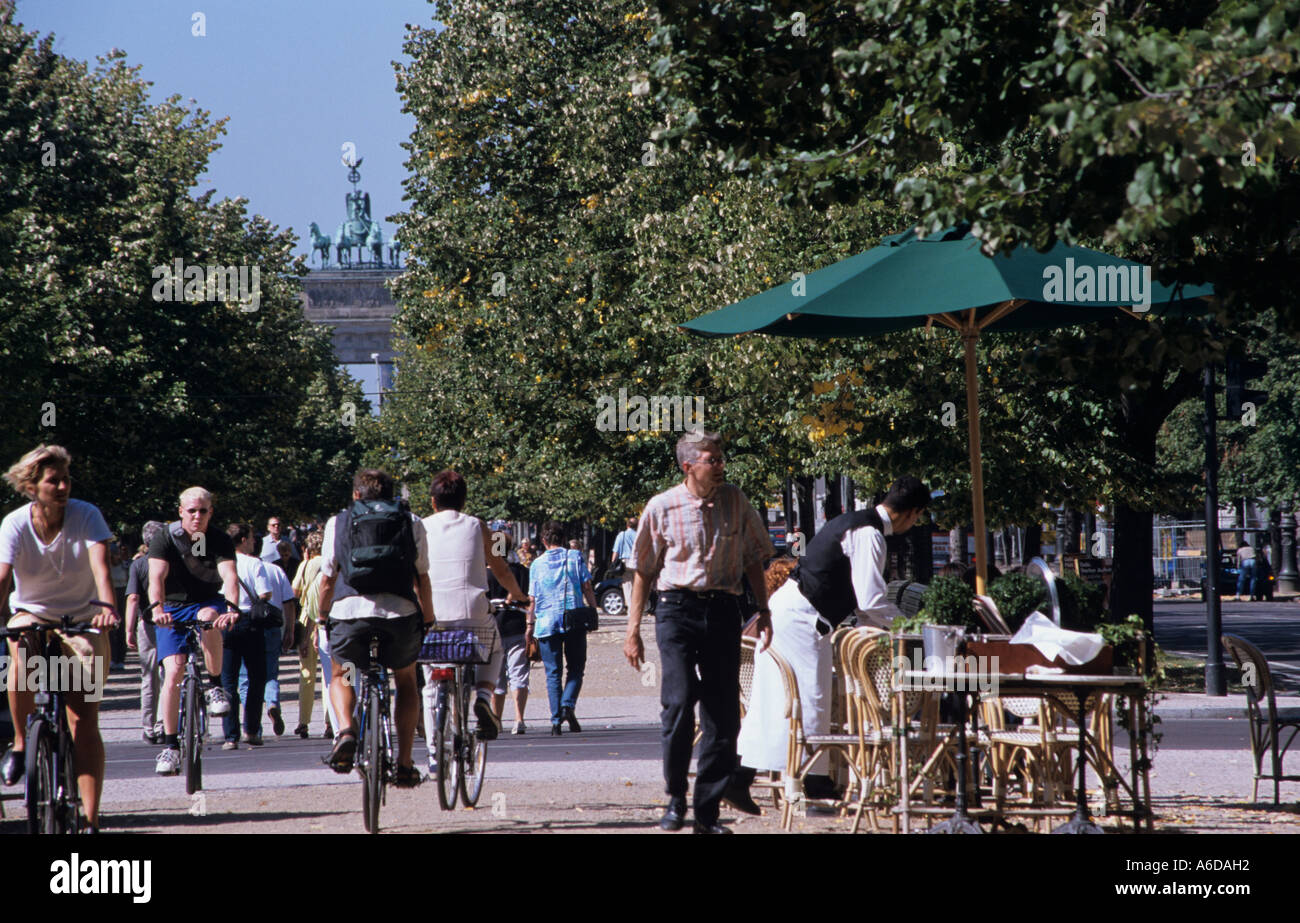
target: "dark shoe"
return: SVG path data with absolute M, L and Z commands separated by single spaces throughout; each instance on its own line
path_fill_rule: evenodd
M 280 708 L 277 706 L 272 706 L 267 712 L 269 718 L 271 719 L 273 731 L 276 736 L 282 736 L 285 731 L 285 724 L 282 717 Z
M 259 731 L 254 733 L 246 732 L 244 736 L 247 745 L 251 747 L 259 747 L 263 745 L 263 734 Z
M 6 786 L 13 786 L 21 779 L 25 771 L 25 751 L 17 751 L 10 748 L 0 760 L 0 776 Z
M 660 820 L 659 825 L 662 830 L 673 832 L 681 830 L 684 825 L 684 819 L 686 811 L 685 798 L 671 798 Z
M 762 812 L 758 805 L 753 800 L 749 789 L 734 782 L 728 786 L 723 795 L 723 801 L 742 813 L 755 816 L 761 816 Z
M 474 710 L 477 721 L 477 727 L 476 732 L 479 739 L 485 741 L 497 740 L 500 730 L 500 723 L 494 712 L 488 699 L 482 696 L 476 696 Z
M 358 741 L 355 733 L 351 731 L 344 731 L 339 734 L 330 753 L 326 756 L 321 760 L 338 774 L 347 774 L 352 771 Z
M 577 733 L 581 732 L 581 727 L 575 716 L 572 708 L 567 706 L 562 709 L 561 714 L 562 720 L 566 720 L 572 733 Z
M 551 736 L 562 736 L 562 727 L 559 723 L 555 723 L 551 725 Z
M 423 780 L 421 775 L 417 769 L 413 766 L 402 766 L 398 765 L 394 779 L 394 785 L 399 788 L 414 788 L 420 785 Z
M 332 740 L 334 737 L 333 729 L 327 724 L 325 728 L 323 733 L 322 738 L 326 740 Z
M 734 831 L 716 822 L 710 824 L 702 823 L 697 820 L 693 826 L 693 833 L 698 834 L 733 834 Z
M 300 725 L 295 728 L 295 734 L 302 739 L 307 739 L 309 736 L 309 731 L 307 725 Z

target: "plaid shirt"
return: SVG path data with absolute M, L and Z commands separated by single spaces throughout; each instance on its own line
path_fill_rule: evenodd
M 738 487 L 726 483 L 718 485 L 711 496 L 699 499 L 683 483 L 652 498 L 646 506 L 637 529 L 634 556 L 636 570 L 655 582 L 658 591 L 685 589 L 700 591 L 720 591 L 740 595 L 745 567 L 768 560 L 775 552 L 760 516 Z

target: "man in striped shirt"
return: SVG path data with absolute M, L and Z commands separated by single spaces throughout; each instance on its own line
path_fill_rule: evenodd
M 687 778 L 695 730 L 694 707 L 700 703 L 702 733 L 694 798 L 695 833 L 731 833 L 718 823 L 719 809 L 736 763 L 736 740 L 739 729 L 739 670 L 740 632 L 744 619 L 742 578 L 747 576 L 757 604 L 763 650 L 772 640 L 763 567 L 774 551 L 760 516 L 737 487 L 726 483 L 721 439 L 717 434 L 703 431 L 684 435 L 677 443 L 676 458 L 685 476 L 683 483 L 650 499 L 638 525 L 632 564 L 636 569 L 630 598 L 628 631 L 624 652 L 630 664 L 639 671 L 645 656 L 639 625 L 651 584 L 659 592 L 654 614 L 660 659 L 664 773 L 669 804 L 659 825 L 666 830 L 680 830 L 684 823 Z

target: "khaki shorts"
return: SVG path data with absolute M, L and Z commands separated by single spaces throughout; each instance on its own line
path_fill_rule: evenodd
M 101 700 L 108 672 L 111 654 L 109 634 L 105 631 L 97 630 L 84 634 L 66 635 L 61 631 L 55 630 L 63 660 L 60 664 L 46 664 L 45 688 L 51 688 L 51 679 L 57 680 L 58 688 L 65 692 L 82 692 L 87 694 L 87 701 L 96 702 Z M 33 691 L 38 679 L 35 669 L 26 669 L 27 663 L 21 667 L 15 662 L 10 668 L 17 676 L 18 688 Z M 10 630 L 48 622 L 30 613 L 20 611 L 11 617 L 6 626 Z M 29 676 L 33 685 L 29 685 Z

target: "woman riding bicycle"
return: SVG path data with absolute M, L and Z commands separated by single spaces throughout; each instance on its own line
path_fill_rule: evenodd
M 58 634 L 63 655 L 81 670 L 64 693 L 82 804 L 89 829 L 96 830 L 104 770 L 104 749 L 98 725 L 98 705 L 110 657 L 108 630 L 118 623 L 113 609 L 89 604 L 91 600 L 113 600 L 108 544 L 112 535 L 100 511 L 94 505 L 70 498 L 70 455 L 63 447 L 42 445 L 23 456 L 4 476 L 13 489 L 32 501 L 7 515 L 0 524 L 0 613 L 10 630 L 38 624 L 52 624 L 65 616 L 88 622 L 99 631 L 73 635 Z M 0 762 L 0 772 L 6 785 L 15 785 L 24 773 L 26 722 L 34 707 L 34 691 L 28 687 L 25 664 L 32 651 L 33 635 L 25 635 L 21 642 L 9 641 L 11 667 L 8 677 L 8 693 L 15 734 L 14 746 Z M 51 671 L 47 664 L 47 675 L 70 675 L 63 671 Z M 8 594 L 11 575 L 14 580 L 13 594 Z

